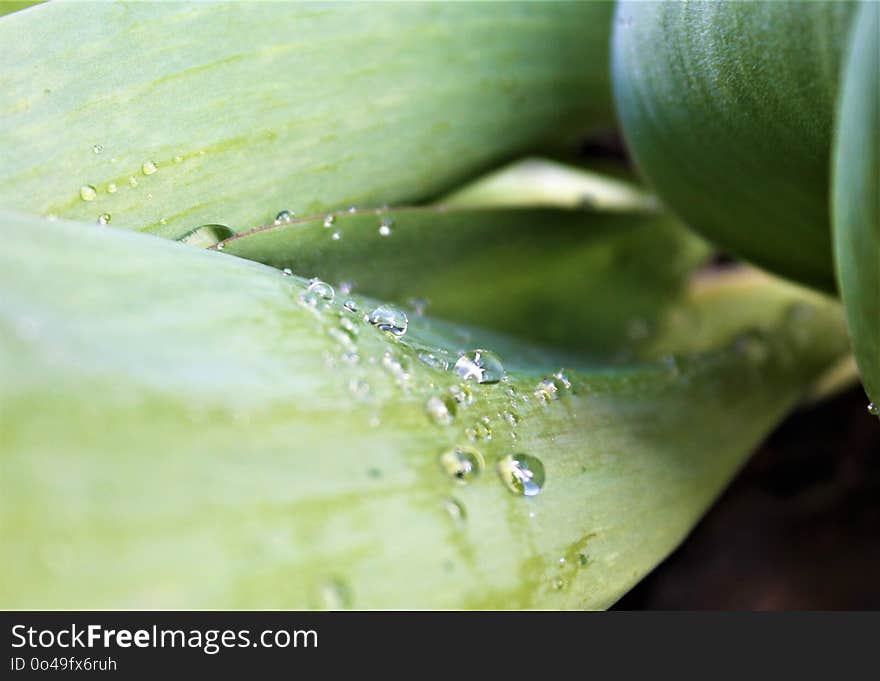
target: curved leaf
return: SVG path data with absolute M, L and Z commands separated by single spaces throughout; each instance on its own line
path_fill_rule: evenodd
M 778 273 L 827 290 L 834 290 L 829 221 L 829 162 L 836 96 L 846 37 L 855 4 L 850 2 L 702 2 L 624 2 L 618 6 L 614 28 L 612 65 L 616 102 L 627 142 L 637 162 L 663 202 L 696 230 L 736 253 Z
M 855 24 L 842 93 L 834 159 L 833 211 L 837 272 L 856 357 L 864 386 L 874 403 L 880 405 L 880 140 L 880 34 L 880 7 L 875 3 L 865 3 Z
M 417 317 L 397 341 L 323 298 L 300 302 L 305 282 L 256 263 L 143 235 L 1 212 L 0 265 L 0 521 L 6 558 L 0 568 L 0 602 L 5 608 L 74 607 L 421 607 L 607 607 L 676 546 L 756 444 L 824 368 L 847 351 L 838 307 L 816 296 L 761 278 L 716 278 L 699 286 L 692 301 L 682 300 L 679 317 L 700 328 L 717 328 L 730 292 L 739 321 L 726 337 L 675 342 L 676 359 L 617 367 L 566 366 L 573 395 L 561 378 L 540 382 L 568 359 L 480 331 Z M 437 356 L 481 345 L 499 352 L 508 376 L 498 384 L 469 385 L 474 403 L 458 405 L 451 423 L 428 404 L 462 379 L 417 359 L 429 349 Z M 503 486 L 495 467 L 509 454 L 538 456 L 547 474 L 543 490 L 532 498 L 515 495 Z M 479 448 L 487 467 L 468 485 L 445 476 L 438 456 L 455 444 Z M 791 317 L 793 304 L 810 311 Z
M 418 200 L 440 193 L 481 169 L 545 139 L 611 121 L 607 53 L 611 8 L 610 3 L 388 3 L 378 6 L 355 3 L 204 3 L 54 2 L 0 19 L 0 62 L 16 66 L 0 75 L 0 206 L 85 221 L 108 215 L 112 226 L 146 230 L 174 239 L 203 223 L 223 223 L 238 231 L 267 222 L 283 208 L 302 214 L 363 204 L 372 205 Z M 20 35 L 51 36 L 41 40 L 20 40 Z
M 427 302 L 432 315 L 474 324 L 577 351 L 588 356 L 616 357 L 626 345 L 642 340 L 659 321 L 668 303 L 678 297 L 693 269 L 708 257 L 707 247 L 670 218 L 649 214 L 610 214 L 537 209 L 445 207 L 347 211 L 273 225 L 232 237 L 221 244 L 225 252 L 309 276 L 319 275 L 332 282 L 352 282 L 364 293 L 412 307 L 411 300 Z M 478 187 L 475 195 L 494 200 L 507 195 L 506 186 L 492 199 Z M 558 200 L 561 196 L 554 191 L 540 200 Z

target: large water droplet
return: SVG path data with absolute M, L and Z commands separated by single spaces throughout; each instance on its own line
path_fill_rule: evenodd
M 380 330 L 387 332 L 397 337 L 403 336 L 406 332 L 408 327 L 408 319 L 406 314 L 402 310 L 390 305 L 383 305 L 374 309 L 370 314 L 368 318 L 369 323 Z
M 499 382 L 504 376 L 504 369 L 499 357 L 489 350 L 478 349 L 461 355 L 455 364 L 454 370 L 462 379 L 475 381 L 481 384 L 491 384 Z
M 485 465 L 482 455 L 478 450 L 467 447 L 454 447 L 440 455 L 440 464 L 445 473 L 451 478 L 462 484 L 469 483 L 479 475 Z
M 178 241 L 202 248 L 208 248 L 217 245 L 219 242 L 231 237 L 235 234 L 230 228 L 224 225 L 216 224 L 206 224 L 195 228 L 177 239 Z
M 303 302 L 312 307 L 316 307 L 320 303 L 331 303 L 335 297 L 335 291 L 331 285 L 320 280 L 314 280 L 309 285 L 306 291 L 302 294 L 301 298 Z
M 154 174 L 158 169 L 157 165 L 153 161 L 149 160 L 142 163 L 141 170 L 144 176 L 148 176 Z
M 277 225 L 290 222 L 294 218 L 294 214 L 290 211 L 285 209 L 279 212 L 275 217 L 274 224 Z
M 80 189 L 80 195 L 82 200 L 87 201 L 93 201 L 97 196 L 97 192 L 95 187 L 91 185 L 83 185 Z
M 527 454 L 518 453 L 506 456 L 499 461 L 497 468 L 500 477 L 505 486 L 514 494 L 530 497 L 535 496 L 541 492 L 545 483 L 545 473 L 543 465 L 540 460 Z
M 426 412 L 430 420 L 439 425 L 448 425 L 452 423 L 455 417 L 457 407 L 456 403 L 451 396 L 447 395 L 439 396 L 434 395 L 428 399 L 425 406 Z

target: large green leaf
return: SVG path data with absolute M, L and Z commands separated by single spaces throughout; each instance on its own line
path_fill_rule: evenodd
M 283 208 L 302 214 L 357 205 L 395 204 L 436 195 L 483 168 L 543 140 L 611 122 L 608 55 L 611 3 L 221 3 L 54 2 L 0 19 L 0 63 L 8 65 L 0 77 L 0 206 L 92 222 L 107 214 L 111 225 L 146 230 L 174 239 L 198 224 L 221 222 L 238 231 L 265 223 Z
M 319 275 L 332 282 L 355 282 L 358 291 L 406 305 L 413 299 L 426 302 L 432 315 L 487 327 L 597 357 L 616 357 L 634 341 L 644 340 L 667 312 L 667 305 L 678 298 L 694 268 L 708 256 L 708 247 L 670 218 L 647 213 L 603 213 L 532 209 L 431 207 L 343 212 L 272 225 L 230 238 L 222 243 L 223 251 L 308 276 Z M 541 199 L 559 199 L 553 192 Z
M 140 234 L 0 212 L 0 517 L 5 558 L 0 569 L 0 603 L 5 607 L 603 607 L 611 604 L 675 547 L 758 442 L 824 368 L 847 351 L 840 312 L 832 302 L 765 278 L 720 276 L 703 282 L 682 302 L 655 344 L 674 357 L 617 368 L 591 367 L 475 329 L 449 325 L 427 317 L 412 318 L 406 335 L 396 340 L 321 298 L 300 300 L 306 282 L 261 264 Z M 474 403 L 457 405 L 451 423 L 443 424 L 443 397 L 463 379 L 437 365 L 473 347 L 491 348 L 503 358 L 508 378 L 497 384 L 469 384 Z M 541 459 L 547 475 L 539 495 L 526 498 L 506 490 L 495 470 L 502 457 L 521 452 Z M 487 467 L 468 485 L 444 475 L 438 456 L 456 444 L 480 449 Z M 541 382 L 564 364 L 571 391 L 561 377 Z M 371 301 L 354 297 L 362 311 Z
M 875 3 L 865 3 L 859 14 L 853 33 L 842 94 L 834 160 L 833 213 L 838 277 L 854 348 L 862 379 L 869 395 L 875 404 L 880 405 L 880 7 Z
M 612 69 L 618 110 L 630 150 L 662 200 L 694 228 L 725 247 L 783 275 L 830 290 L 834 289 L 829 220 L 829 161 L 839 76 L 847 34 L 855 5 L 849 2 L 622 2 L 617 9 L 614 31 Z

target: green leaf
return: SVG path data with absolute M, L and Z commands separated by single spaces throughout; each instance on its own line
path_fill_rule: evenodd
M 174 239 L 203 223 L 221 223 L 239 231 L 265 223 L 283 208 L 301 215 L 356 205 L 395 204 L 432 197 L 491 165 L 544 141 L 612 121 L 607 57 L 611 3 L 387 3 L 380 6 L 355 3 L 58 3 L 44 5 L 0 19 L 0 64 L 15 65 L 0 76 L 0 159 L 0 207 L 91 222 L 108 213 L 112 226 L 150 231 Z M 44 40 L 20 40 L 21 35 L 52 36 Z
M 723 329 L 709 334 L 684 333 L 674 344 L 675 358 L 614 368 L 564 364 L 574 395 L 561 378 L 540 382 L 569 359 L 485 332 L 424 317 L 413 318 L 403 338 L 389 337 L 333 303 L 299 301 L 306 282 L 258 263 L 130 232 L 0 212 L 0 515 L 5 559 L 0 568 L 0 604 L 7 608 L 72 607 L 423 607 L 604 607 L 611 604 L 678 544 L 758 442 L 825 368 L 848 351 L 838 306 L 820 297 L 762 277 L 721 276 L 706 280 L 676 306 L 680 329 Z M 458 405 L 451 425 L 441 425 L 426 414 L 426 402 L 460 383 L 457 376 L 419 361 L 430 350 L 436 360 L 476 346 L 496 350 L 508 372 L 499 384 L 470 384 L 474 403 Z M 522 453 L 541 459 L 547 478 L 539 495 L 525 498 L 507 491 L 495 469 L 504 456 Z M 487 466 L 469 485 L 458 484 L 440 468 L 440 453 L 456 445 L 479 448 Z M 354 296 L 363 311 L 371 301 Z
M 575 212 L 497 206 L 496 210 L 471 206 L 347 211 L 273 225 L 232 237 L 221 244 L 225 252 L 307 276 L 318 275 L 334 283 L 354 282 L 358 291 L 411 307 L 413 299 L 427 301 L 431 315 L 470 323 L 571 350 L 596 358 L 631 357 L 684 289 L 692 270 L 709 256 L 706 245 L 669 218 L 652 214 Z M 477 198 L 500 205 L 510 188 L 506 181 L 492 185 L 492 178 L 459 195 L 464 203 Z M 539 201 L 571 200 L 567 183 L 561 194 L 555 190 L 526 194 Z M 636 206 L 649 204 L 645 197 L 608 192 L 609 201 L 633 201 Z M 604 186 L 602 178 L 588 186 Z
M 837 271 L 848 323 L 862 380 L 870 398 L 876 404 L 880 404 L 880 145 L 880 37 L 880 7 L 875 3 L 865 3 L 855 23 L 841 97 L 835 149 L 832 198 Z
M 752 3 L 680 2 L 623 3 L 616 10 L 612 64 L 616 103 L 627 142 L 639 166 L 663 202 L 693 227 L 715 242 L 760 265 L 791 278 L 829 290 L 834 289 L 829 218 L 829 166 L 835 106 L 846 38 L 856 4 L 848 2 L 758 2 Z

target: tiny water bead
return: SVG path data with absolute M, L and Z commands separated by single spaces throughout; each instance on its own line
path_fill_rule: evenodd
M 465 429 L 465 434 L 469 441 L 473 442 L 480 441 L 487 441 L 492 439 L 493 434 L 487 417 L 482 419 L 477 421 L 471 426 Z
M 111 220 L 111 215 L 108 213 L 102 213 L 98 218 L 97 223 L 100 225 L 107 225 Z
M 343 302 L 343 306 L 346 311 L 353 313 L 359 312 L 359 305 L 353 300 L 349 299 Z
M 292 269 L 288 268 L 284 268 L 282 271 L 282 275 L 286 277 L 289 277 L 293 275 L 293 273 Z
M 277 225 L 290 222 L 294 218 L 294 214 L 290 211 L 285 209 L 277 213 L 277 214 L 274 220 L 274 224 Z
M 560 371 L 552 375 L 541 380 L 537 386 L 534 392 L 535 397 L 544 402 L 559 400 L 563 396 L 572 393 L 572 385 L 570 381 L 564 373 Z
M 308 305 L 315 307 L 318 303 L 323 301 L 329 303 L 333 301 L 335 297 L 335 291 L 331 285 L 320 280 L 313 280 L 310 284 L 302 296 L 302 300 Z
M 880 406 L 872 402 L 867 405 L 867 410 L 870 415 L 876 416 L 880 416 Z
M 458 405 L 465 407 L 470 406 L 474 401 L 473 392 L 466 385 L 454 385 L 449 388 L 449 394 L 451 395 Z
M 500 478 L 509 491 L 517 495 L 530 497 L 535 496 L 541 492 L 545 483 L 545 474 L 544 467 L 540 460 L 527 454 L 518 453 L 506 456 L 499 461 L 497 468 Z
M 439 396 L 434 395 L 427 400 L 425 407 L 426 413 L 431 421 L 439 425 L 450 425 L 454 420 L 457 409 L 456 403 L 451 396 L 447 395 Z
M 144 176 L 148 176 L 154 174 L 158 169 L 157 165 L 153 161 L 149 160 L 142 163 L 141 170 Z
M 408 319 L 406 314 L 402 310 L 390 305 L 381 305 L 373 310 L 368 317 L 368 322 L 375 327 L 396 337 L 401 337 L 406 333 L 408 326 Z
M 333 226 L 335 224 L 336 220 L 335 216 L 331 215 L 327 215 L 324 220 L 323 225 L 325 228 L 329 228 Z
M 492 384 L 497 383 L 504 377 L 505 373 L 501 360 L 495 353 L 487 350 L 477 349 L 460 356 L 456 362 L 454 368 L 456 373 L 465 380 L 472 381 L 482 384 Z
M 341 240 L 342 236 L 340 232 L 336 230 L 331 236 L 332 240 L 337 241 Z
M 108 183 L 107 188 L 107 192 L 112 194 L 117 192 L 118 188 L 116 183 L 110 182 L 112 183 Z
M 136 177 L 132 176 L 130 176 L 128 182 L 131 187 L 135 187 L 138 186 L 138 181 Z
M 451 478 L 462 484 L 467 484 L 475 479 L 483 469 L 484 465 L 483 455 L 477 450 L 467 447 L 455 447 L 444 452 L 440 457 L 440 465 L 444 472 Z
M 381 236 L 390 236 L 392 231 L 391 228 L 393 224 L 393 220 L 389 218 L 383 218 L 380 224 L 378 231 Z
M 422 350 L 417 353 L 418 359 L 427 366 L 440 371 L 447 371 L 450 365 L 450 361 L 436 352 L 426 350 Z
M 98 154 L 102 153 L 104 149 L 103 145 L 99 144 L 95 144 L 94 146 L 93 144 L 92 150 L 94 154 Z
M 183 156 L 179 155 L 175 155 L 173 159 L 174 163 L 182 163 L 184 159 L 183 160 Z
M 201 248 L 209 248 L 215 245 L 218 250 L 223 250 L 223 246 L 222 241 L 235 235 L 235 232 L 227 226 L 219 224 L 207 224 L 196 227 L 177 239 L 178 241 Z
M 82 185 L 79 192 L 82 200 L 87 201 L 93 201 L 97 196 L 97 192 L 95 187 L 91 185 Z

